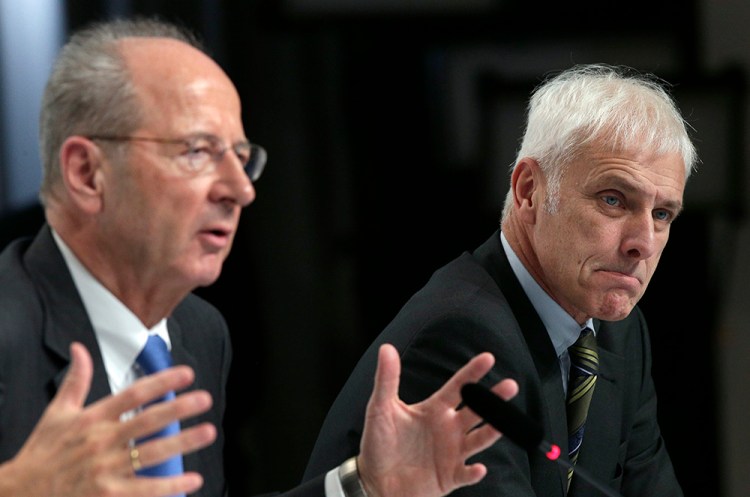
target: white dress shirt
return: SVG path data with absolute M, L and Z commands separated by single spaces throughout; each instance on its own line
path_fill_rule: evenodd
M 53 236 L 71 273 L 72 277 L 93 327 L 101 352 L 109 383 L 112 393 L 120 392 L 135 381 L 140 374 L 134 365 L 135 360 L 146 343 L 149 335 L 158 334 L 172 350 L 165 318 L 149 329 L 120 301 L 95 278 L 83 265 L 56 232 L 52 230 Z M 325 491 L 327 497 L 345 497 L 338 474 L 338 466 L 327 473 L 325 479 Z M 133 414 L 125 413 L 124 418 Z
M 118 393 L 134 382 L 140 374 L 134 366 L 135 360 L 146 343 L 149 335 L 158 334 L 171 350 L 171 344 L 167 330 L 165 318 L 149 329 L 120 301 L 88 271 L 54 230 L 53 236 L 61 251 L 83 303 L 95 333 L 99 346 L 112 393 Z

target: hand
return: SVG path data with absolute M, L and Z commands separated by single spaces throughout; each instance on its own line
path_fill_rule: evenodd
M 358 462 L 360 478 L 369 497 L 441 497 L 460 487 L 477 483 L 485 476 L 487 469 L 482 463 L 466 465 L 465 461 L 473 455 L 487 448 L 499 439 L 501 434 L 487 424 L 472 430 L 482 420 L 469 409 L 455 410 L 461 401 L 460 391 L 463 384 L 479 381 L 494 365 L 494 357 L 489 353 L 479 354 L 453 375 L 443 387 L 427 399 L 417 404 L 407 405 L 398 398 L 400 363 L 399 354 L 392 345 L 384 344 L 380 349 L 373 393 L 368 403 Z M 518 386 L 514 380 L 506 379 L 495 385 L 492 391 L 507 401 L 517 394 Z
M 39 497 L 82 497 L 121 496 L 158 497 L 193 492 L 204 484 L 201 475 L 193 473 L 163 478 L 136 477 L 131 463 L 129 441 L 153 432 L 175 420 L 190 417 L 207 411 L 213 403 L 210 395 L 203 390 L 180 394 L 174 401 L 154 404 L 125 422 L 120 420 L 121 415 L 164 395 L 167 391 L 183 389 L 194 381 L 194 373 L 190 367 L 178 366 L 141 379 L 119 394 L 107 397 L 84 408 L 84 403 L 90 387 L 93 370 L 91 357 L 83 345 L 74 342 L 70 347 L 72 364 L 59 390 L 19 453 L 11 460 L 0 466 L 0 497 Z M 152 465 L 178 453 L 187 453 L 209 445 L 216 439 L 216 428 L 207 422 L 182 431 L 179 435 L 138 444 L 142 466 Z

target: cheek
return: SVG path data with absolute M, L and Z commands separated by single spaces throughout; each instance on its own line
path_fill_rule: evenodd
M 556 232 L 549 231 L 545 234 L 546 236 L 539 240 L 536 249 L 536 254 L 539 260 L 540 268 L 543 274 L 547 284 L 553 287 L 562 287 L 566 286 L 566 282 L 570 283 L 571 279 L 580 266 L 580 262 L 583 258 L 579 252 L 580 247 L 576 245 L 575 241 Z
M 589 221 L 583 221 L 580 216 L 565 216 L 559 214 L 549 217 L 545 225 L 540 225 L 539 234 L 541 238 L 540 248 L 549 252 L 551 256 L 557 259 L 561 258 L 568 259 L 573 258 L 580 259 L 575 255 L 580 252 L 597 238 L 594 226 Z
M 659 252 L 651 258 L 647 259 L 645 263 L 647 273 L 644 279 L 644 291 L 645 287 L 649 283 L 653 276 L 658 266 L 659 261 L 661 256 L 661 252 Z
M 137 221 L 142 231 L 138 234 L 152 246 L 155 252 L 159 252 L 168 258 L 174 257 L 176 252 L 182 251 L 189 238 L 196 215 L 196 205 L 176 196 L 165 193 L 161 195 L 150 195 L 142 201 L 133 217 L 138 217 Z

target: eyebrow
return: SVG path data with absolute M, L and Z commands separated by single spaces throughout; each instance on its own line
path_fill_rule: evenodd
M 220 142 L 222 142 L 221 138 L 214 134 L 210 133 L 200 132 L 185 135 L 182 139 L 186 141 L 196 139 L 203 139 L 214 140 Z M 243 145 L 251 145 L 250 139 L 244 138 L 230 143 L 232 146 Z
M 632 182 L 618 176 L 612 176 L 610 178 L 613 189 L 619 190 L 631 196 L 639 196 L 643 194 L 643 190 L 638 187 Z M 666 208 L 675 212 L 675 216 L 683 211 L 683 202 L 680 200 L 670 200 L 668 199 L 661 202 L 659 208 Z

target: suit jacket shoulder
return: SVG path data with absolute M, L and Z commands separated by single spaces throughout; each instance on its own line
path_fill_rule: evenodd
M 496 356 L 496 365 L 483 381 L 489 385 L 507 377 L 516 378 L 521 392 L 512 402 L 542 425 L 546 438 L 563 447 L 567 446 L 565 399 L 559 362 L 546 330 L 513 273 L 496 232 L 473 253 L 465 253 L 434 273 L 426 285 L 413 296 L 365 352 L 330 409 L 313 450 L 305 475 L 309 477 L 358 452 L 367 400 L 371 391 L 379 345 L 386 342 L 394 344 L 401 354 L 402 368 L 400 396 L 407 403 L 420 401 L 434 392 L 459 368 L 479 352 L 490 351 Z M 650 375 L 650 353 L 645 322 L 637 309 L 633 315 L 618 323 L 598 323 L 598 334 L 601 338 L 602 386 L 598 383 L 579 461 L 605 483 L 624 491 L 626 496 L 681 496 L 660 437 L 656 421 L 655 396 Z M 479 484 L 457 490 L 454 495 L 491 497 L 495 495 L 565 497 L 566 479 L 565 470 L 548 461 L 540 451 L 525 452 L 504 438 L 475 458 L 488 466 L 488 474 Z M 594 497 L 593 489 L 579 488 L 576 497 Z M 622 479 L 625 472 L 633 478 Z
M 94 331 L 66 264 L 54 241 L 49 227 L 45 225 L 35 238 L 15 241 L 0 254 L 0 461 L 9 459 L 19 450 L 57 390 L 70 362 L 68 347 L 73 340 L 83 343 L 91 353 L 94 365 L 94 377 L 87 404 L 110 394 L 109 384 Z M 227 326 L 219 311 L 207 302 L 190 294 L 174 311 L 167 324 L 170 335 L 174 363 L 191 365 L 196 373 L 196 380 L 190 389 L 206 389 L 213 396 L 213 407 L 209 412 L 183 423 L 185 427 L 205 421 L 213 423 L 218 429 L 217 441 L 209 447 L 184 457 L 186 469 L 199 471 L 204 477 L 204 487 L 195 495 L 201 497 L 222 497 L 226 492 L 223 463 L 223 434 L 222 423 L 226 402 L 225 388 L 232 354 Z

